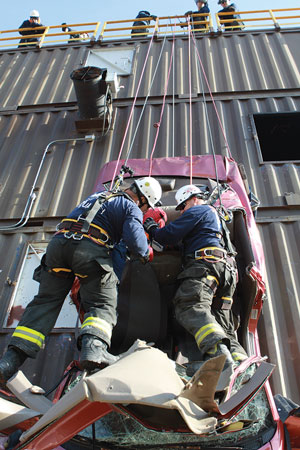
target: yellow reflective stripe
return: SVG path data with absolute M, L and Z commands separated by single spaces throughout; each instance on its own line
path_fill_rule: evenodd
M 80 278 L 84 278 L 88 277 L 88 275 L 84 275 L 76 273 L 74 274 Z
M 231 297 L 227 297 L 223 296 L 222 298 L 221 296 L 221 299 L 228 300 L 232 302 L 233 301 Z
M 213 276 L 209 275 L 207 277 L 208 280 L 215 280 L 217 284 L 218 286 L 219 284 L 219 282 L 217 278 Z
M 59 272 L 63 271 L 64 272 L 72 272 L 72 271 L 71 269 L 63 268 L 52 268 L 51 270 L 54 272 Z
M 209 323 L 211 324 L 208 324 L 199 329 L 195 335 L 195 339 L 197 343 L 198 347 L 199 346 L 206 336 L 207 336 L 212 333 L 221 331 L 222 334 L 224 334 L 224 332 L 222 328 L 217 324 L 213 323 Z
M 231 354 L 234 360 L 236 361 L 243 360 L 247 359 L 247 356 L 244 354 L 236 352 L 234 352 Z
M 206 248 L 202 248 L 197 251 L 213 250 L 216 250 L 214 249 L 221 250 L 221 251 L 223 250 L 219 248 L 221 247 L 204 247 Z
M 34 343 L 40 347 L 41 348 L 44 342 L 45 338 L 45 336 L 41 333 L 35 330 L 26 327 L 20 326 L 18 326 L 12 336 L 13 337 L 18 337 L 22 339 L 27 340 Z
M 104 320 L 96 317 L 90 316 L 92 317 L 88 317 L 83 323 L 81 327 L 81 329 L 83 329 L 88 326 L 94 327 L 99 329 L 109 336 L 111 336 L 112 332 L 112 328 L 110 324 Z

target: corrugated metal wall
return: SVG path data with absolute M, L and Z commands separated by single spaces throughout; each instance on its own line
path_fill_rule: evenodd
M 98 135 L 94 142 L 75 141 L 80 136 L 74 125 L 78 116 L 76 99 L 69 73 L 85 64 L 90 46 L 65 46 L 26 51 L 20 50 L 3 52 L 0 57 L 0 225 L 11 224 L 20 218 L 46 147 L 50 142 L 60 139 L 74 140 L 53 144 L 45 157 L 35 191 L 37 196 L 30 218 L 44 221 L 20 231 L 0 234 L 1 263 L 0 272 L 1 316 L 3 320 L 14 287 L 5 281 L 8 276 L 13 282 L 17 275 L 22 253 L 28 240 L 47 240 L 58 218 L 64 215 L 83 198 L 92 192 L 99 171 L 105 162 L 117 159 L 149 44 L 149 40 L 122 42 L 125 48 L 135 48 L 131 75 L 118 78 L 122 87 L 114 101 L 113 129 L 104 137 Z M 299 269 L 300 259 L 298 239 L 299 231 L 300 203 L 288 207 L 285 200 L 285 192 L 299 193 L 299 163 L 260 164 L 251 124 L 252 114 L 300 111 L 300 64 L 299 29 L 283 32 L 249 32 L 197 37 L 197 47 L 208 78 L 233 157 L 245 165 L 250 185 L 261 201 L 257 217 L 266 254 L 269 298 L 265 305 L 259 331 L 262 338 L 262 352 L 269 355 L 271 361 L 277 363 L 277 369 L 271 380 L 275 390 L 300 402 L 299 369 L 300 365 L 299 298 Z M 189 155 L 189 62 L 187 37 L 177 37 L 175 44 L 175 70 L 171 74 L 155 157 Z M 130 156 L 134 158 L 148 158 L 153 146 L 156 129 L 153 125 L 159 121 L 172 48 L 172 39 L 153 41 L 145 75 L 142 80 L 133 117 L 121 158 L 127 156 L 162 48 L 161 60 Z M 215 153 L 226 155 L 226 147 L 206 85 L 201 76 L 194 49 L 192 44 L 192 137 L 194 154 L 204 154 L 212 151 L 208 128 L 210 124 Z M 42 356 L 37 362 L 35 372 L 47 373 Z M 105 43 L 102 48 L 120 48 L 119 43 Z M 4 332 L 0 347 L 4 348 L 7 338 Z M 54 335 L 51 342 L 62 342 Z M 203 95 L 207 101 L 207 115 Z M 59 354 L 65 353 L 62 346 Z

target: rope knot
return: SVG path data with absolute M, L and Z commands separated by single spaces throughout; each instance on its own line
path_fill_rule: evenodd
M 155 123 L 152 125 L 156 128 L 159 128 L 161 123 L 159 122 Z

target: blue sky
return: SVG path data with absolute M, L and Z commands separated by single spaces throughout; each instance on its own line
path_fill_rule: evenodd
M 131 0 L 121 1 L 109 0 L 105 1 L 101 0 L 47 0 L 32 0 L 28 1 L 20 0 L 14 0 L 12 1 L 5 1 L 0 19 L 0 30 L 4 30 L 18 28 L 24 19 L 28 18 L 29 12 L 33 9 L 37 9 L 40 13 L 42 23 L 46 25 L 58 25 L 64 22 L 70 23 L 91 22 L 99 21 L 103 23 L 106 20 L 117 20 L 134 18 L 139 10 L 144 9 L 158 16 L 175 15 L 179 15 L 183 14 L 188 10 L 196 10 L 194 0 L 178 1 L 180 0 Z M 272 2 L 264 0 L 252 0 L 251 2 L 243 0 L 236 0 L 239 9 L 244 11 L 255 10 L 299 7 L 299 0 L 287 0 L 285 3 L 280 0 L 273 0 Z M 212 13 L 216 13 L 220 9 L 217 0 L 209 0 L 209 6 Z

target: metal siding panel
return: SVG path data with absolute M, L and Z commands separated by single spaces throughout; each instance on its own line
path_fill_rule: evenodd
M 267 262 L 269 299 L 265 304 L 259 327 L 262 350 L 278 367 L 271 380 L 275 392 L 282 393 L 299 402 L 299 268 L 300 260 L 298 238 L 300 221 L 272 223 L 271 210 L 280 210 L 288 216 L 292 210 L 285 207 L 284 192 L 299 192 L 299 164 L 259 164 L 249 116 L 253 114 L 300 111 L 299 96 L 295 93 L 299 86 L 300 51 L 298 43 L 299 31 L 262 33 L 258 32 L 197 38 L 197 45 L 215 97 L 216 105 L 225 129 L 233 157 L 245 165 L 251 187 L 262 201 L 260 228 Z M 37 51 L 16 51 L 2 52 L 0 60 L 0 79 L 1 107 L 14 110 L 17 105 L 43 105 L 49 112 L 21 111 L 0 116 L 0 216 L 2 220 L 19 218 L 22 213 L 44 150 L 51 140 L 78 137 L 74 123 L 78 115 L 77 111 L 55 111 L 56 103 L 76 101 L 69 75 L 73 69 L 83 62 L 88 46 L 47 48 Z M 57 144 L 47 156 L 38 181 L 38 195 L 31 218 L 47 218 L 63 216 L 84 197 L 91 193 L 100 169 L 104 163 L 117 159 L 148 46 L 148 41 L 138 42 L 134 58 L 132 75 L 120 78 L 120 85 L 124 85 L 115 101 L 113 130 L 93 143 L 79 143 Z M 176 39 L 175 74 L 175 107 L 174 152 L 176 156 L 189 154 L 189 122 L 188 41 L 186 37 Z M 162 100 L 171 51 L 172 38 L 165 41 L 164 53 L 130 157 L 149 158 L 157 129 L 153 125 L 159 121 Z M 28 240 L 49 240 L 51 233 L 24 233 L 22 231 L 0 235 L 0 253 L 6 257 L 1 259 L 0 286 L 1 301 L 0 318 L 5 316 L 13 289 L 6 281 L 7 277 L 15 281 L 21 256 Z M 51 387 L 73 355 L 73 334 L 50 336 L 46 352 L 42 352 L 27 372 L 33 382 Z M 193 102 L 193 154 L 203 154 L 211 152 L 210 142 L 199 74 L 195 72 L 196 62 L 193 55 L 192 87 L 198 101 Z M 141 113 L 143 101 L 147 95 L 163 41 L 155 41 L 145 75 L 142 81 L 137 103 L 121 157 L 126 157 Z M 173 156 L 172 71 L 168 95 L 154 157 Z M 216 153 L 227 154 L 224 142 L 211 101 L 207 101 L 208 115 Z M 8 343 L 7 334 L 2 334 L 0 341 L 1 350 Z M 136 44 L 123 42 L 131 48 Z M 118 45 L 106 43 L 103 47 Z
M 300 318 L 300 281 L 299 277 L 300 261 L 300 246 L 298 237 L 300 232 L 300 221 L 289 223 L 259 224 L 266 260 L 267 278 L 267 292 L 268 296 L 265 302 L 259 325 L 259 331 L 262 353 L 269 356 L 269 361 L 276 364 L 276 369 L 271 379 L 275 394 L 279 392 L 299 403 L 300 399 L 300 332 L 299 328 Z

